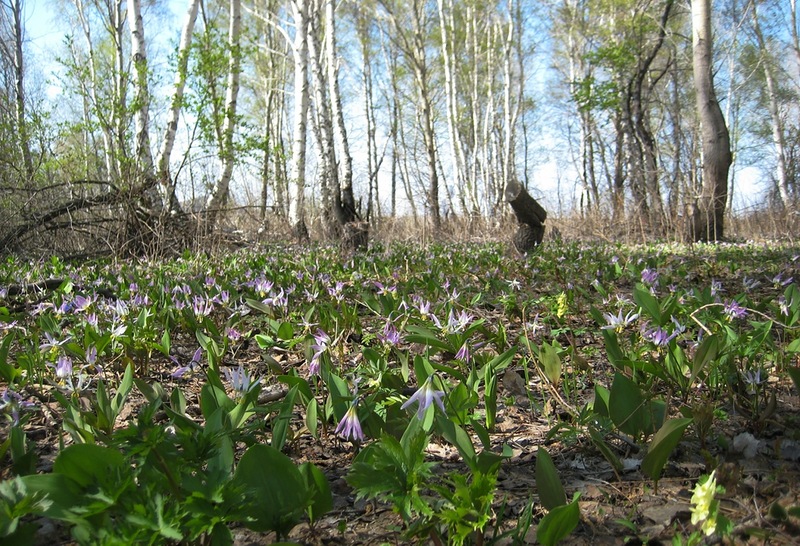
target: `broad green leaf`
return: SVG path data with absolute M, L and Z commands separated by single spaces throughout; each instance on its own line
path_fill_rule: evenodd
M 555 345 L 545 342 L 543 344 L 539 353 L 539 358 L 546 377 L 553 385 L 557 387 L 560 381 L 562 366 L 562 362 Z
M 633 298 L 637 305 L 639 305 L 646 314 L 651 317 L 654 323 L 659 326 L 663 326 L 665 320 L 662 314 L 660 306 L 658 302 L 652 294 L 645 288 L 641 285 L 637 285 L 634 289 Z
M 647 454 L 642 461 L 641 468 L 643 472 L 655 482 L 659 480 L 663 468 L 672 452 L 677 445 L 683 435 L 685 429 L 694 420 L 690 418 L 677 418 L 666 421 L 656 433 L 650 443 Z
M 309 494 L 304 478 L 291 459 L 270 445 L 258 444 L 249 448 L 242 457 L 234 474 L 233 483 L 244 491 L 244 498 L 240 500 L 249 518 L 242 523 L 250 529 L 258 532 L 275 531 L 281 536 L 286 534 L 299 520 L 302 513 L 309 504 Z
M 294 336 L 294 331 L 293 326 L 291 322 L 282 322 L 279 327 L 276 333 L 277 337 L 282 340 L 287 341 L 291 340 Z
M 111 405 L 112 415 L 109 417 L 115 421 L 121 409 L 125 403 L 132 387 L 133 383 L 133 378 L 134 372 L 132 363 L 128 363 L 122 379 L 112 400 Z M 110 424 L 113 426 L 113 422 Z
M 282 450 L 287 436 L 290 421 L 293 415 L 295 399 L 298 392 L 298 386 L 294 385 L 288 392 L 281 405 L 281 409 L 278 416 L 272 421 L 272 446 L 278 450 Z
M 798 392 L 800 392 L 800 367 L 787 367 L 787 370 Z
M 593 409 L 596 414 L 606 417 L 609 417 L 609 411 L 608 407 L 609 401 L 610 391 L 601 385 L 595 383 L 595 396 L 593 404 Z
M 609 397 L 609 416 L 617 427 L 623 432 L 631 436 L 636 437 L 646 433 L 648 418 L 644 399 L 640 388 L 635 382 L 618 372 L 615 375 Z
M 475 458 L 476 454 L 474 446 L 470 437 L 463 428 L 456 424 L 448 418 L 437 413 L 436 428 L 448 442 L 456 447 L 467 465 L 471 465 Z
M 318 417 L 319 405 L 316 399 L 312 397 L 308 402 L 306 406 L 306 414 L 305 423 L 311 435 L 316 438 L 317 437 Z
M 66 448 L 58 456 L 53 464 L 53 472 L 67 476 L 82 487 L 88 487 L 93 484 L 107 480 L 109 476 L 122 469 L 125 465 L 125 460 L 120 452 L 115 449 L 94 444 L 75 444 Z
M 484 396 L 485 412 L 485 418 L 486 428 L 492 430 L 496 422 L 497 402 L 498 380 L 498 373 L 494 368 L 487 366 L 485 370 L 485 376 L 484 380 L 485 386 Z
M 546 449 L 540 446 L 537 451 L 536 460 L 536 467 L 535 471 L 537 488 L 541 504 L 549 511 L 566 504 L 566 494 L 553 461 Z
M 555 508 L 542 518 L 537 527 L 537 540 L 545 546 L 553 546 L 568 536 L 577 526 L 580 520 L 580 512 L 578 501 L 574 500 L 573 502 Z
M 311 498 L 310 505 L 307 509 L 310 521 L 312 525 L 322 516 L 333 509 L 333 500 L 331 491 L 326 477 L 320 469 L 311 463 L 307 462 L 300 465 L 299 470 L 305 481 L 305 485 Z

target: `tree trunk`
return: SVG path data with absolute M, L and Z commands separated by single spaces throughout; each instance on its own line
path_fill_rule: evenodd
M 97 60 L 95 54 L 94 43 L 88 16 L 83 0 L 73 0 L 86 42 L 89 74 L 88 91 L 91 102 L 91 109 L 97 113 L 103 138 L 103 157 L 106 171 L 105 175 L 111 180 L 117 180 L 119 176 L 115 159 L 114 142 L 112 129 L 114 108 L 101 108 L 100 99 L 98 88 L 99 84 L 97 72 Z M 80 62 L 80 56 L 73 48 L 73 54 L 76 62 Z M 103 115 L 105 111 L 112 111 L 112 116 Z
M 342 164 L 342 168 L 337 203 L 340 224 L 345 225 L 358 219 L 353 191 L 353 172 L 352 161 L 342 107 L 341 95 L 339 87 L 338 60 L 336 41 L 336 26 L 333 0 L 325 0 L 326 39 L 325 43 L 328 90 L 334 134 L 339 152 L 338 156 Z
M 223 140 L 221 149 L 222 171 L 220 178 L 211 193 L 206 205 L 207 213 L 207 229 L 211 231 L 215 230 L 219 212 L 227 202 L 230 182 L 235 161 L 234 142 L 240 76 L 241 52 L 240 40 L 241 20 L 241 0 L 230 0 L 230 14 L 228 44 L 229 48 L 228 74 L 225 103 L 225 113 L 222 131 Z
M 15 76 L 15 93 L 17 128 L 19 145 L 22 154 L 24 169 L 28 185 L 32 182 L 34 175 L 34 168 L 30 145 L 30 137 L 26 117 L 25 88 L 24 84 L 25 66 L 23 54 L 24 28 L 22 17 L 22 0 L 12 0 L 9 5 L 13 16 L 14 57 L 13 61 Z
M 784 133 L 784 124 L 780 114 L 778 94 L 771 58 L 759 22 L 758 3 L 754 2 L 752 8 L 753 27 L 761 54 L 761 65 L 763 69 L 767 89 L 768 101 L 768 110 L 770 115 L 772 138 L 774 148 L 776 167 L 777 188 L 783 207 L 790 212 L 793 208 L 793 203 L 790 194 L 787 170 L 786 143 Z
M 187 75 L 189 55 L 193 32 L 199 8 L 200 0 L 189 0 L 189 6 L 182 31 L 177 53 L 177 62 L 173 93 L 165 129 L 155 166 L 157 170 L 156 174 L 163 199 L 168 204 L 171 212 L 183 212 L 175 194 L 175 184 L 169 171 L 170 160 L 176 136 L 183 101 L 183 97 Z
M 712 44 L 710 6 L 710 0 L 692 0 L 693 54 L 693 69 L 697 106 L 701 125 L 703 170 L 702 190 L 700 198 L 692 212 L 692 219 L 690 236 L 693 241 L 720 241 L 724 235 L 724 221 L 727 193 L 728 172 L 732 161 L 732 155 L 730 149 L 730 138 L 724 118 L 715 94 L 712 71 Z
M 531 252 L 542 242 L 545 229 L 544 223 L 547 217 L 546 211 L 525 189 L 518 181 L 512 181 L 505 187 L 505 199 L 512 208 L 518 221 L 518 229 L 512 237 L 512 243 L 521 254 Z
M 308 66 L 308 0 L 292 0 L 291 4 L 295 28 L 293 44 L 294 72 L 294 120 L 292 156 L 289 185 L 289 221 L 297 236 L 303 240 L 308 237 L 304 221 L 304 206 L 306 151 L 307 116 L 308 110 L 308 80 L 307 76 Z

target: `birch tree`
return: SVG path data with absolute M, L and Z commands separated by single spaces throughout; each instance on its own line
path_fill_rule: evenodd
M 730 148 L 730 138 L 723 114 L 716 97 L 713 77 L 711 19 L 710 0 L 692 0 L 693 70 L 697 109 L 701 126 L 703 175 L 701 193 L 694 207 L 690 235 L 693 241 L 716 241 L 722 239 L 724 234 L 724 220 L 727 196 L 728 173 L 732 160 Z
M 297 235 L 303 238 L 308 238 L 304 220 L 305 206 L 305 180 L 306 158 L 307 118 L 309 100 L 308 83 L 308 45 L 309 7 L 308 0 L 291 0 L 291 7 L 294 24 L 294 37 L 292 43 L 292 49 L 294 65 L 293 119 L 292 161 L 290 170 L 289 193 L 289 220 Z
M 426 41 L 430 28 L 430 17 L 425 0 L 411 0 L 410 5 L 405 6 L 405 11 L 401 11 L 401 3 L 390 4 L 382 2 L 392 27 L 394 43 L 399 49 L 413 74 L 416 90 L 420 129 L 424 143 L 428 179 L 426 204 L 434 229 L 438 230 L 441 223 L 439 189 L 438 154 L 434 123 L 434 107 L 431 86 L 431 78 Z
M 228 44 L 228 70 L 224 108 L 224 117 L 221 134 L 220 159 L 222 163 L 222 172 L 209 197 L 206 204 L 207 216 L 207 228 L 211 230 L 215 229 L 219 212 L 227 203 L 230 183 L 235 162 L 234 143 L 234 135 L 237 123 L 237 104 L 240 81 L 241 53 L 240 39 L 242 14 L 241 13 L 241 0 L 230 0 Z
M 175 142 L 187 78 L 190 47 L 201 0 L 189 0 L 189 5 L 182 30 L 177 52 L 177 60 L 173 88 L 170 105 L 158 155 L 155 164 L 157 177 L 162 198 L 168 204 L 171 212 L 181 212 L 181 207 L 175 194 L 175 184 L 170 172 L 170 161 Z
M 4 0 L 0 5 L 2 12 L 2 21 L 4 37 L 0 46 L 5 62 L 13 66 L 13 94 L 14 114 L 17 135 L 16 142 L 22 158 L 23 175 L 29 185 L 32 181 L 35 173 L 31 145 L 31 139 L 27 115 L 25 80 L 26 66 L 23 54 L 23 44 L 25 40 L 25 31 L 23 19 L 23 0 Z
M 785 209 L 790 211 L 794 208 L 789 185 L 784 122 L 781 115 L 778 93 L 778 84 L 774 64 L 774 57 L 771 53 L 761 27 L 759 12 L 759 3 L 755 0 L 752 4 L 752 17 L 753 29 L 760 54 L 760 66 L 766 86 L 766 100 L 771 123 L 772 146 L 774 150 L 776 170 L 776 184 L 781 203 Z
M 149 134 L 150 128 L 149 117 L 150 99 L 148 81 L 148 67 L 146 43 L 140 0 L 128 0 L 128 7 L 130 11 L 129 22 L 131 37 L 131 48 L 134 96 L 135 146 L 136 167 L 137 173 L 142 176 L 144 180 L 153 180 L 155 175 Z

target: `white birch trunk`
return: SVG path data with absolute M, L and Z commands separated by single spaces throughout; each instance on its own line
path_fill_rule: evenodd
M 230 14 L 228 42 L 229 49 L 228 72 L 226 91 L 224 119 L 222 129 L 222 144 L 220 152 L 222 163 L 222 172 L 206 204 L 208 215 L 208 229 L 214 229 L 219 211 L 224 207 L 228 199 L 229 187 L 235 161 L 234 147 L 233 143 L 236 124 L 237 104 L 240 81 L 241 49 L 240 45 L 241 23 L 241 0 L 230 0 Z
M 82 0 L 73 0 L 86 43 L 87 48 L 89 77 L 88 90 L 91 100 L 91 107 L 97 113 L 100 109 L 98 90 L 98 80 L 96 68 L 96 61 L 91 29 L 88 19 L 85 6 Z M 107 175 L 111 181 L 118 179 L 119 175 L 114 158 L 114 151 L 113 134 L 111 128 L 111 119 L 100 116 L 99 124 L 102 132 L 104 152 L 103 156 Z M 77 62 L 80 58 L 75 50 L 73 55 Z
M 182 104 L 187 74 L 190 47 L 194 28 L 197 17 L 200 0 L 189 0 L 189 6 L 182 32 L 177 54 L 177 64 L 172 97 L 166 125 L 155 165 L 160 191 L 165 202 L 169 203 L 171 209 L 175 209 L 178 204 L 174 197 L 175 186 L 169 171 L 170 160 L 175 141 Z
M 785 209 L 789 210 L 793 209 L 789 189 L 787 170 L 786 147 L 783 121 L 780 115 L 775 78 L 765 39 L 760 27 L 757 3 L 753 3 L 752 8 L 753 27 L 759 47 L 762 53 L 762 64 L 767 88 L 768 100 L 768 110 L 770 115 L 772 138 L 775 156 L 777 185 L 780 198 Z
M 134 93 L 136 98 L 136 109 L 134 114 L 135 128 L 135 156 L 137 160 L 139 172 L 146 177 L 154 177 L 154 168 L 149 135 L 149 92 L 147 79 L 148 75 L 148 65 L 143 20 L 141 10 L 140 0 L 128 0 L 130 35 L 131 33 L 131 45 Z
M 446 115 L 448 127 L 450 160 L 453 177 L 460 200 L 463 213 L 467 214 L 471 213 L 466 203 L 465 195 L 470 193 L 463 166 L 465 162 L 461 145 L 461 139 L 457 130 L 458 108 L 458 91 L 452 68 L 454 48 L 452 43 L 451 32 L 454 28 L 453 7 L 453 0 L 448 0 L 448 12 L 445 13 L 444 0 L 437 0 L 439 16 L 439 21 L 441 36 L 441 46 L 443 62 L 445 83 Z
M 294 74 L 294 122 L 292 150 L 292 159 L 289 184 L 289 220 L 292 228 L 303 230 L 305 181 L 307 117 L 308 107 L 308 44 L 307 40 L 308 28 L 308 0 L 292 0 L 291 4 L 295 28 L 293 44 Z
M 326 72 L 328 84 L 328 92 L 331 109 L 333 127 L 342 167 L 340 182 L 340 187 L 335 188 L 339 193 L 343 216 L 340 220 L 346 223 L 355 220 L 355 204 L 353 192 L 353 173 L 352 160 L 342 108 L 341 95 L 339 86 L 338 59 L 336 48 L 336 26 L 333 0 L 325 0 L 326 41 Z
M 114 125 L 115 133 L 115 155 L 116 169 L 120 176 L 126 176 L 131 173 L 124 172 L 127 154 L 126 141 L 126 130 L 128 126 L 127 105 L 127 89 L 128 81 L 123 48 L 124 22 L 125 17 L 122 6 L 122 0 L 113 0 L 113 4 L 110 8 L 110 27 L 111 37 L 115 47 L 114 96 L 111 109 L 112 114 L 111 121 Z

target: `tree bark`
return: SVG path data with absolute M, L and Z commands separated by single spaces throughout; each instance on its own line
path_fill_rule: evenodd
M 223 141 L 220 153 L 223 167 L 220 178 L 211 193 L 206 205 L 207 213 L 207 227 L 211 232 L 215 229 L 219 213 L 227 202 L 230 182 L 235 161 L 234 144 L 234 136 L 236 125 L 237 105 L 239 89 L 241 57 L 240 35 L 241 27 L 241 0 L 230 0 L 230 15 L 228 40 L 229 54 L 224 119 L 222 130 Z
M 693 69 L 697 106 L 701 125 L 703 165 L 702 192 L 692 212 L 690 236 L 693 241 L 718 241 L 724 237 L 724 218 L 726 206 L 728 174 L 732 159 L 730 148 L 730 136 L 720 107 L 715 94 L 712 70 L 712 44 L 710 6 L 710 0 L 692 0 L 693 54 Z
M 8 5 L 13 17 L 13 42 L 14 48 L 12 61 L 14 66 L 16 117 L 19 147 L 22 155 L 25 175 L 29 185 L 35 175 L 30 143 L 30 136 L 26 116 L 26 98 L 24 81 L 25 77 L 25 66 L 23 52 L 23 45 L 25 37 L 22 16 L 23 0 L 11 0 Z
M 183 98 L 187 75 L 189 55 L 193 32 L 199 9 L 200 0 L 189 0 L 189 6 L 182 31 L 177 53 L 177 62 L 174 86 L 167 122 L 155 166 L 157 170 L 156 174 L 163 199 L 168 204 L 171 212 L 183 212 L 175 194 L 175 184 L 169 171 L 170 160 L 176 136 L 180 114 L 183 103 Z
M 753 2 L 752 9 L 753 28 L 761 54 L 761 64 L 767 89 L 768 110 L 770 115 L 772 138 L 775 156 L 776 166 L 777 188 L 783 207 L 790 212 L 794 207 L 790 194 L 787 170 L 786 143 L 784 132 L 784 124 L 780 114 L 778 94 L 771 57 L 767 48 L 767 44 L 761 29 L 758 12 L 758 2 Z
M 308 237 L 304 221 L 304 205 L 308 100 L 309 98 L 307 73 L 308 69 L 308 0 L 292 0 L 291 4 L 295 30 L 293 45 L 294 71 L 294 122 L 291 167 L 289 185 L 289 221 L 297 236 L 302 239 Z

